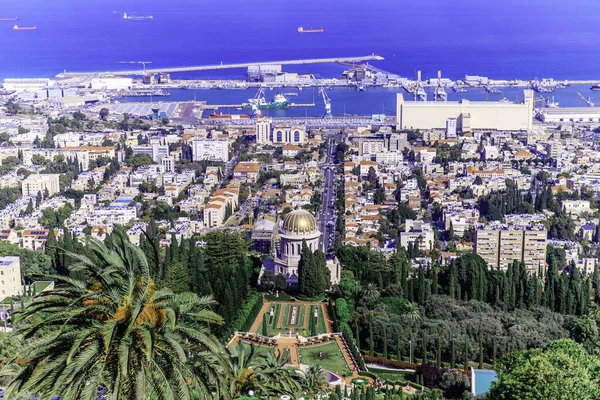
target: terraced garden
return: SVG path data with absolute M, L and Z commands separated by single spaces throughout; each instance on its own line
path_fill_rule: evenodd
M 314 346 L 299 348 L 298 352 L 300 356 L 300 361 L 302 364 L 313 365 L 319 365 L 323 368 L 343 376 L 350 376 L 351 372 L 341 352 L 337 342 L 336 342 Z
M 281 332 L 286 333 L 291 331 L 299 334 L 303 336 L 311 336 L 314 319 L 314 310 L 317 309 L 318 313 L 316 329 L 316 334 L 323 334 L 327 332 L 324 316 L 320 305 L 297 304 L 291 303 L 270 303 L 266 313 L 267 332 L 268 336 L 274 336 Z M 261 322 L 256 333 L 263 334 L 263 319 Z

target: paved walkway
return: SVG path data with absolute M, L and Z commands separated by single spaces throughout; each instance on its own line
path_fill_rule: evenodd
M 253 324 L 250 329 L 251 334 L 252 333 L 258 333 L 258 330 L 263 320 L 263 315 L 269 310 L 270 306 L 271 303 L 265 302 L 267 303 L 264 303 L 255 320 Z
M 280 353 L 285 351 L 289 351 L 290 357 L 290 363 L 295 366 L 299 365 L 299 360 L 297 348 L 297 340 L 294 336 L 290 338 L 279 338 L 277 341 L 277 348 Z

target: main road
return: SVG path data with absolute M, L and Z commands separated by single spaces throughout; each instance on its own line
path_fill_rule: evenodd
M 320 166 L 324 169 L 324 189 L 322 195 L 322 205 L 318 220 L 319 228 L 322 234 L 319 245 L 321 250 L 326 254 L 333 243 L 333 238 L 330 238 L 330 232 L 335 232 L 335 215 L 336 217 L 334 188 L 336 168 L 333 162 L 336 149 L 336 142 L 331 136 L 328 140 L 325 163 Z
M 246 68 L 252 66 L 277 65 L 290 65 L 307 64 L 330 63 L 356 63 L 368 61 L 380 61 L 384 59 L 383 57 L 373 54 L 366 56 L 329 58 L 303 59 L 276 61 L 239 63 L 207 65 L 201 66 L 169 67 L 162 68 L 114 71 L 96 72 L 67 72 L 59 73 L 55 78 L 69 78 L 85 76 L 104 75 L 119 75 L 124 76 L 185 72 L 213 70 L 242 68 Z

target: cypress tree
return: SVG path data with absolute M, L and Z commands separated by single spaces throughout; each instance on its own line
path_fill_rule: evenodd
M 435 295 L 439 294 L 438 293 L 438 273 L 437 269 L 434 269 L 433 273 L 432 282 L 432 293 Z
M 441 368 L 442 364 L 441 345 L 441 340 L 439 334 L 438 334 L 436 338 L 437 340 L 436 357 L 437 355 L 437 364 L 436 364 L 438 368 Z
M 383 357 L 387 359 L 388 359 L 388 355 L 387 340 L 387 334 L 385 325 L 384 324 L 383 337 Z
M 359 332 L 359 328 L 358 323 L 355 323 L 355 341 L 358 348 L 360 351 L 360 345 L 361 345 Z
M 423 269 L 421 266 L 418 273 L 419 287 L 417 295 L 417 302 L 422 305 L 425 301 L 425 290 L 426 292 L 425 285 L 425 279 Z
M 374 356 L 374 345 L 373 330 L 371 322 L 370 321 L 368 327 L 369 331 L 369 352 L 371 356 Z
M 484 349 L 483 344 L 481 339 L 481 335 L 480 334 L 479 343 L 479 369 L 482 369 L 483 367 L 484 353 Z
M 428 363 L 427 340 L 427 335 L 423 334 L 422 339 L 422 361 L 424 364 Z
M 400 336 L 398 333 L 396 349 L 397 355 L 397 360 L 401 361 L 402 359 L 402 348 L 401 343 Z
M 263 313 L 262 326 L 262 336 L 267 337 L 268 335 L 268 331 L 266 313 Z
M 179 247 L 177 239 L 175 233 L 171 233 L 171 244 L 170 248 L 171 252 L 171 260 L 174 262 L 178 262 L 180 257 Z
M 456 364 L 455 355 L 456 357 L 455 344 L 454 337 L 452 337 L 451 340 L 451 368 L 455 368 Z
M 497 341 L 494 337 L 493 341 L 492 358 L 492 364 L 494 365 L 496 364 L 497 350 Z
M 464 370 L 466 371 L 468 370 L 469 352 L 469 340 L 468 335 L 465 340 L 465 355 L 464 366 Z

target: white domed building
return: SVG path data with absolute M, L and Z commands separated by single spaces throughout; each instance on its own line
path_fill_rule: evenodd
M 291 212 L 286 215 L 279 227 L 278 233 L 279 243 L 275 246 L 275 256 L 273 260 L 266 258 L 263 264 L 263 269 L 271 270 L 276 274 L 281 274 L 285 276 L 289 287 L 298 287 L 298 266 L 301 256 L 303 240 L 312 252 L 319 250 L 319 241 L 321 234 L 316 220 L 312 213 L 306 210 L 300 209 Z M 339 262 L 335 261 L 327 261 L 327 266 L 331 272 L 331 284 L 339 282 L 340 269 Z

